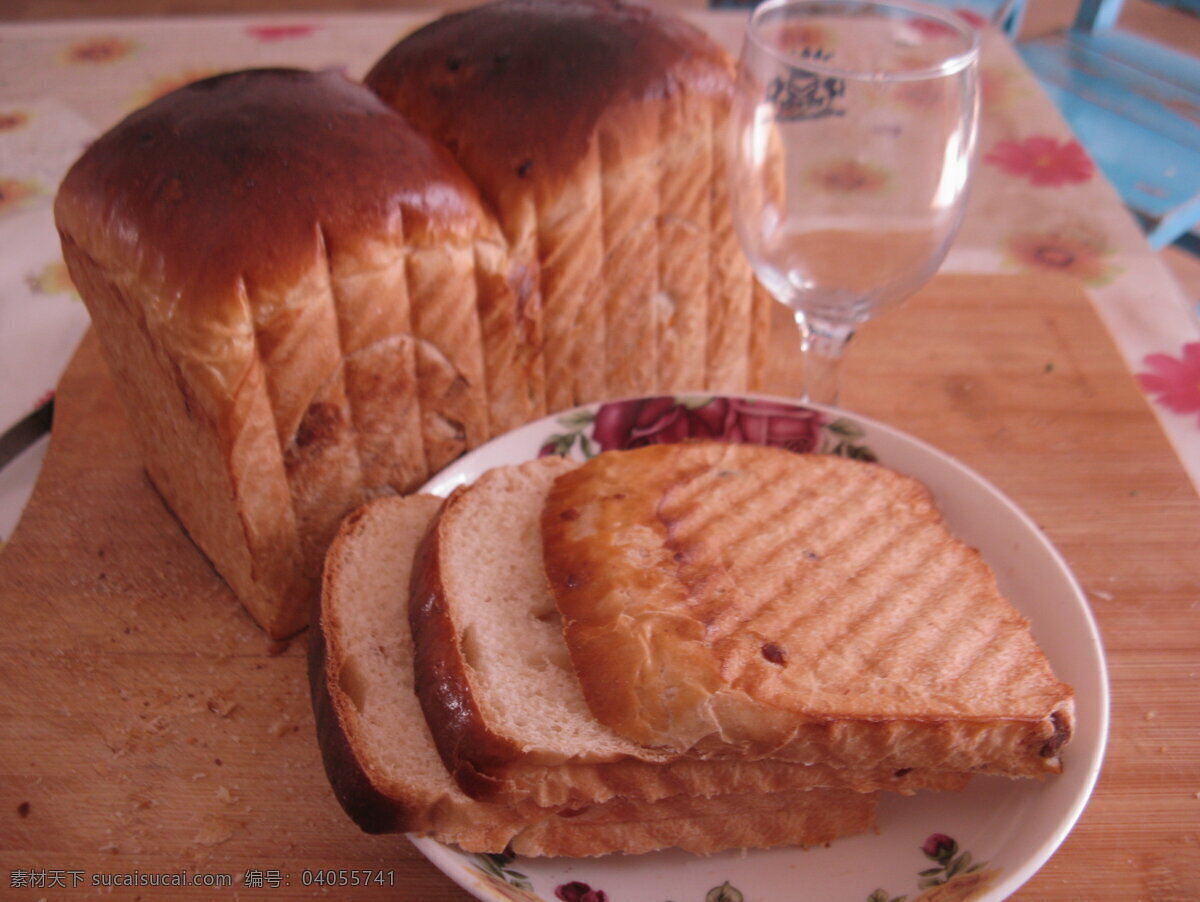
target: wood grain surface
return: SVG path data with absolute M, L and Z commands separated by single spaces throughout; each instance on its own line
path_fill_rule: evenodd
M 403 837 L 365 837 L 344 817 L 324 779 L 314 738 L 304 673 L 304 638 L 276 647 L 257 630 L 148 484 L 93 339 L 88 338 L 61 382 L 50 452 L 34 497 L 0 560 L 0 869 L 93 873 L 179 871 L 241 875 L 250 869 L 290 876 L 290 885 L 274 889 L 114 891 L 111 899 L 340 898 L 299 884 L 303 869 L 365 867 L 394 871 L 397 887 L 348 891 L 344 898 L 461 902 L 469 897 L 419 856 Z M 960 458 L 1015 499 L 1058 546 L 1090 598 L 1107 646 L 1113 694 L 1113 724 L 1104 772 L 1093 800 L 1061 849 L 1018 896 L 1036 900 L 1200 899 L 1200 502 L 1085 296 L 1075 283 L 1041 277 L 939 277 L 908 305 L 883 315 L 854 340 L 847 363 L 844 406 L 895 425 Z M 791 339 L 782 328 L 776 339 L 776 389 L 785 395 L 795 384 Z M 0 896 L 18 899 L 84 897 L 85 890 L 16 891 L 3 887 Z

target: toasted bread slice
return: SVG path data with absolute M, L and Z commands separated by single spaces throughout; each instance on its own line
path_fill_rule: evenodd
M 883 788 L 908 792 L 921 787 L 957 789 L 966 783 L 964 775 L 917 770 L 896 774 L 894 768 L 846 769 L 826 766 L 796 767 L 792 761 L 695 760 L 664 749 L 648 748 L 617 735 L 594 719 L 570 662 L 559 616 L 543 570 L 540 531 L 541 509 L 553 480 L 578 464 L 550 456 L 518 466 L 496 468 L 450 497 L 418 553 L 410 614 L 416 648 L 415 667 L 418 695 L 445 765 L 468 795 L 485 800 L 548 806 L 589 804 L 617 797 L 652 800 L 683 794 L 704 796 L 785 791 L 819 786 L 870 791 Z
M 567 644 L 590 708 L 600 722 L 636 743 L 700 755 L 763 755 L 856 768 L 920 768 L 1025 776 L 1057 771 L 1073 720 L 1072 690 L 1057 680 L 1020 614 L 1003 598 L 983 557 L 949 532 L 925 486 L 876 464 L 752 445 L 697 443 L 606 453 L 557 478 L 542 512 L 546 567 L 565 626 Z
M 827 790 L 705 799 L 680 797 L 650 804 L 618 799 L 606 804 L 558 812 L 527 805 L 522 809 L 474 801 L 461 792 L 442 766 L 413 690 L 411 637 L 408 629 L 407 598 L 413 552 L 442 503 L 430 495 L 379 499 L 348 516 L 331 548 L 324 575 L 321 611 L 310 644 L 311 682 L 322 754 L 335 793 L 349 815 L 368 832 L 410 832 L 457 844 L 468 851 L 501 852 L 507 847 L 521 855 L 592 856 L 614 852 L 639 853 L 670 846 L 705 855 L 726 848 L 817 844 L 871 828 L 874 818 L 874 794 Z

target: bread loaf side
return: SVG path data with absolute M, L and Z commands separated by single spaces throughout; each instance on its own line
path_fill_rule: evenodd
M 478 185 L 516 250 L 537 254 L 540 265 L 547 410 L 632 394 L 703 389 L 737 391 L 761 387 L 770 300 L 753 292 L 751 272 L 738 247 L 728 210 L 725 133 L 733 89 L 732 60 L 713 40 L 680 19 L 632 5 L 604 0 L 502 0 L 436 20 L 398 43 L 370 70 L 365 84 L 449 148 Z
M 520 318 L 518 291 L 531 267 L 512 262 L 501 234 L 454 160 L 366 90 L 335 73 L 261 70 L 222 75 L 187 86 L 137 111 L 96 141 L 67 174 L 54 208 L 68 267 L 85 300 L 155 484 L 191 535 L 270 635 L 287 636 L 304 626 L 325 550 L 342 515 L 375 493 L 412 491 L 434 471 L 492 434 L 479 309 Z M 514 414 L 498 405 L 497 423 L 511 424 Z

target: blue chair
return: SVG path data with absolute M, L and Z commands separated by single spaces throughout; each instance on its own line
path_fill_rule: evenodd
M 1174 241 L 1200 223 L 1200 59 L 1118 27 L 1123 0 L 1083 0 L 1073 25 L 1065 32 L 1018 44 L 1018 49 L 1104 174 L 1143 223 L 1150 243 L 1156 250 Z M 1181 15 L 1200 13 L 1200 0 L 1157 0 L 1162 4 L 1181 8 Z
M 1026 0 L 928 0 L 936 5 L 970 11 L 1000 28 L 1014 40 L 1019 30 Z M 749 9 L 754 7 L 760 0 L 709 0 L 710 9 Z M 1179 2 L 1200 3 L 1200 0 L 1181 0 Z
M 957 3 L 950 0 L 939 0 L 941 5 L 972 11 L 1002 30 L 1011 39 L 1017 39 L 1025 9 L 1026 0 L 961 0 Z M 1200 0 L 1191 0 L 1191 2 L 1200 2 Z

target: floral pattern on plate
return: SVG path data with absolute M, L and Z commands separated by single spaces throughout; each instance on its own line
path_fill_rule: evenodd
M 998 870 L 985 870 L 987 862 L 975 862 L 969 851 L 959 851 L 959 845 L 953 838 L 941 833 L 935 833 L 928 836 L 921 847 L 922 854 L 936 865 L 922 870 L 918 874 L 918 887 L 923 891 L 910 902 L 966 902 L 977 897 L 991 885 L 999 874 Z M 892 896 L 882 889 L 877 889 L 867 897 L 866 902 L 909 902 L 908 895 Z
M 587 458 L 604 451 L 632 449 L 648 445 L 704 439 L 780 447 L 799 452 L 829 453 L 869 461 L 877 459 L 873 451 L 863 443 L 862 427 L 847 417 L 832 417 L 822 411 L 786 402 L 713 395 L 679 395 L 630 399 L 602 404 L 595 408 L 579 408 L 562 415 L 556 421 L 563 431 L 551 433 L 542 444 L 540 454 L 577 455 Z
M 928 836 L 919 849 L 933 865 L 917 872 L 918 896 L 892 895 L 882 888 L 876 889 L 867 896 L 865 902 L 967 902 L 977 898 L 991 886 L 1000 872 L 995 869 L 987 869 L 987 862 L 976 862 L 969 851 L 961 850 L 956 839 L 941 833 L 933 833 Z M 508 854 L 477 854 L 470 857 L 474 866 L 483 877 L 486 884 L 499 898 L 513 902 L 547 902 L 535 893 L 528 877 L 511 867 L 514 857 Z M 573 880 L 554 886 L 554 898 L 560 902 L 621 902 L 602 889 L 583 881 Z M 729 880 L 708 889 L 703 899 L 694 902 L 745 902 L 745 895 Z M 665 902 L 683 902 L 672 899 Z

